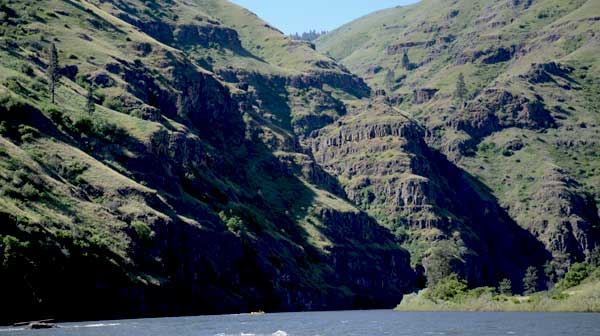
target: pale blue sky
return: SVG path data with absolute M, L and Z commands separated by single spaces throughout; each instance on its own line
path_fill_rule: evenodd
M 301 33 L 312 29 L 321 30 L 332 30 L 352 20 L 378 10 L 418 2 L 415 0 L 231 0 L 231 1 L 249 9 L 274 26 L 288 34 L 297 32 Z

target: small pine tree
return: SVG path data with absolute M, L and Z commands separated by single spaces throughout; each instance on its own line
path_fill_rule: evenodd
M 467 97 L 468 92 L 467 89 L 464 76 L 463 73 L 460 73 L 456 84 L 455 98 L 459 99 L 460 101 L 464 101 Z
M 531 267 L 528 267 L 524 276 L 523 281 L 524 294 L 528 295 L 533 293 L 537 291 L 538 289 L 538 284 L 539 280 L 538 273 L 537 269 L 533 266 L 529 266 Z
M 600 267 L 600 245 L 597 245 L 592 251 L 590 257 L 590 264 L 594 267 Z
M 59 65 L 58 54 L 57 49 L 54 43 L 52 43 L 49 54 L 49 61 L 47 70 L 47 74 L 49 82 L 49 89 L 51 97 L 51 102 L 55 104 L 55 90 L 59 82 L 60 77 L 59 72 Z
M 386 73 L 384 81 L 385 81 L 384 85 L 389 92 L 392 92 L 394 88 L 395 80 L 395 74 L 393 70 L 389 69 L 388 70 Z
M 502 279 L 504 280 L 500 281 L 498 289 L 499 293 L 503 294 L 504 295 L 512 295 L 512 283 L 510 279 Z
M 86 110 L 90 116 L 95 112 L 95 103 L 93 93 L 93 87 L 90 83 L 90 85 L 88 85 L 87 95 Z
M 404 49 L 402 60 L 402 67 L 406 70 L 410 70 L 410 60 L 406 49 Z
M 544 265 L 544 274 L 548 282 L 552 283 L 556 282 L 556 277 L 555 266 L 551 261 L 547 261 Z

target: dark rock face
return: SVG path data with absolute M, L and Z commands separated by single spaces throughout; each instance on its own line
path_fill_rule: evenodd
M 530 129 L 539 129 L 555 127 L 556 123 L 542 101 L 538 99 L 532 100 L 528 98 L 516 95 L 506 91 L 500 91 L 493 89 L 489 89 L 480 95 L 480 98 L 467 104 L 465 111 L 455 116 L 450 122 L 451 126 L 459 130 L 463 130 L 476 139 L 484 137 L 504 128 L 515 127 Z
M 377 65 L 371 65 L 367 70 L 367 74 L 372 75 L 374 75 L 380 72 L 380 71 L 384 69 L 381 66 Z
M 221 47 L 235 51 L 243 50 L 237 31 L 230 28 L 214 25 L 183 25 L 178 27 L 175 36 L 178 44 L 184 47 L 198 45 L 209 48 L 211 43 L 220 45 Z
M 102 72 L 98 72 L 91 75 L 90 74 L 89 80 L 90 82 L 99 87 L 104 87 L 102 88 L 114 86 L 115 82 L 107 73 Z
M 311 73 L 311 74 L 295 76 L 288 79 L 288 85 L 292 87 L 302 89 L 311 87 L 322 88 L 323 84 L 327 84 L 335 88 L 338 88 L 351 94 L 358 98 L 362 98 L 367 97 L 371 94 L 371 90 L 362 79 L 349 73 L 347 74 L 342 74 L 335 72 L 321 72 L 319 73 Z
M 429 41 L 414 41 L 404 42 L 388 46 L 387 51 L 387 55 L 392 56 L 392 55 L 396 55 L 404 52 L 404 50 L 408 48 L 419 47 L 430 47 L 435 45 L 436 44 L 436 40 L 431 40 Z
M 355 302 L 356 306 L 369 307 L 375 304 L 394 307 L 402 297 L 404 289 L 413 287 L 415 278 L 414 272 L 409 265 L 409 254 L 405 251 L 394 247 L 394 239 L 387 229 L 380 226 L 375 220 L 364 213 L 342 213 L 329 209 L 324 209 L 319 211 L 319 217 L 323 218 L 323 223 L 327 227 L 323 232 L 334 241 L 343 243 L 333 248 L 330 255 L 336 275 L 336 282 L 345 283 L 349 279 L 353 279 L 350 287 L 356 293 Z M 379 242 L 379 249 L 370 251 L 376 258 L 371 259 L 356 255 L 352 246 L 357 243 L 351 240 L 356 240 L 360 243 Z
M 174 35 L 174 27 L 167 23 L 160 21 L 146 21 L 135 18 L 126 13 L 121 13 L 117 16 L 124 21 L 138 28 L 150 36 L 164 43 L 169 44 L 173 43 Z M 123 8 L 126 10 L 128 8 Z M 118 2 L 115 4 L 119 4 Z
M 509 60 L 513 57 L 514 51 L 513 49 L 502 48 L 498 48 L 488 54 L 487 53 L 485 58 L 483 58 L 482 62 L 486 64 L 493 64 L 503 62 L 505 62 Z
M 75 65 L 66 65 L 59 70 L 60 75 L 70 79 L 70 80 L 74 81 L 79 70 L 77 66 Z
M 495 47 L 468 53 L 463 56 L 463 62 L 476 62 L 480 60 L 485 64 L 494 64 L 508 61 L 512 59 L 516 52 L 517 48 L 516 46 L 512 46 L 508 47 Z
M 554 62 L 547 63 L 539 64 L 534 64 L 528 73 L 523 76 L 531 83 L 535 84 L 551 82 L 555 82 L 551 75 L 565 79 L 570 81 L 572 79 L 568 76 L 573 72 L 574 68 L 568 66 L 564 66 L 558 63 Z
M 434 95 L 439 91 L 437 89 L 427 88 L 422 88 L 420 89 L 414 90 L 413 97 L 413 103 L 416 104 L 422 104 L 427 102 L 432 99 L 433 99 Z

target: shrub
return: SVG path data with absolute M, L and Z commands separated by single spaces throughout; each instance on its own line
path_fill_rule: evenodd
M 20 95 L 25 95 L 26 97 L 29 93 L 29 91 L 22 83 L 22 79 L 17 77 L 8 77 L 5 81 L 5 86 L 12 91 Z
M 95 124 L 93 129 L 95 134 L 104 139 L 110 142 L 117 142 L 120 140 L 124 139 L 127 135 L 126 131 L 115 124 L 110 123 L 102 121 L 100 121 Z
M 228 230 L 234 233 L 239 233 L 242 229 L 244 226 L 243 220 L 239 217 L 230 213 L 229 215 L 224 211 L 219 212 L 219 216 L 224 223 Z
M 154 237 L 154 233 L 150 227 L 145 223 L 141 221 L 134 221 L 130 223 L 139 238 L 143 240 L 149 240 Z
M 123 113 L 126 113 L 126 109 L 121 99 L 119 99 L 116 97 L 111 97 L 109 96 L 104 99 L 103 105 L 108 108 L 115 111 Z
M 23 198 L 30 200 L 35 200 L 41 198 L 41 194 L 39 190 L 32 184 L 28 182 L 20 188 L 21 192 Z
M 60 110 L 53 108 L 51 108 L 46 111 L 49 115 L 51 120 L 57 125 L 64 129 L 63 127 L 66 127 L 68 129 L 74 129 L 72 120 Z
M 29 142 L 40 136 L 38 135 L 40 135 L 38 130 L 30 126 L 26 125 L 19 125 L 18 130 L 18 132 L 20 136 L 21 141 L 25 142 Z
M 49 108 L 47 111 L 48 114 L 51 120 L 57 124 L 62 123 L 64 114 L 63 112 L 55 108 Z
M 60 175 L 66 179 L 73 183 L 79 184 L 80 181 L 77 179 L 83 172 L 89 168 L 88 164 L 76 161 L 71 163 L 67 165 L 60 166 Z
M 468 291 L 466 295 L 468 296 L 475 297 L 480 297 L 484 295 L 486 295 L 493 296 L 497 294 L 496 289 L 492 287 L 478 287 Z
M 7 135 L 9 131 L 9 126 L 6 121 L 1 121 L 0 124 L 0 135 Z
M 440 280 L 437 284 L 432 287 L 430 287 L 426 293 L 426 297 L 434 301 L 440 300 L 444 301 L 448 301 L 466 293 L 467 289 L 467 282 L 459 278 L 457 274 L 454 273 Z
M 88 118 L 83 118 L 76 120 L 73 124 L 73 129 L 81 135 L 89 135 L 93 132 L 94 126 L 92 120 Z
M 20 72 L 21 72 L 31 77 L 34 77 L 35 73 L 34 74 L 34 69 L 27 63 L 21 63 L 19 67 Z
M 589 276 L 591 272 L 591 268 L 588 264 L 580 263 L 576 263 L 571 267 L 563 279 L 557 284 L 557 288 L 565 289 L 577 286 L 585 279 Z

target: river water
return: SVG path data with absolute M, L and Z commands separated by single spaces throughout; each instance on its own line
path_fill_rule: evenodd
M 314 336 L 345 335 L 367 336 L 390 335 L 467 335 L 471 336 L 504 335 L 550 336 L 555 335 L 600 336 L 600 314 L 560 313 L 466 313 L 458 312 L 412 313 L 379 310 L 377 311 L 352 311 L 289 313 L 256 315 L 231 315 L 131 320 L 67 323 L 61 324 L 61 328 L 48 330 L 14 330 L 0 327 L 0 335 L 33 335 L 132 336 L 250 336 L 254 335 L 281 336 Z

